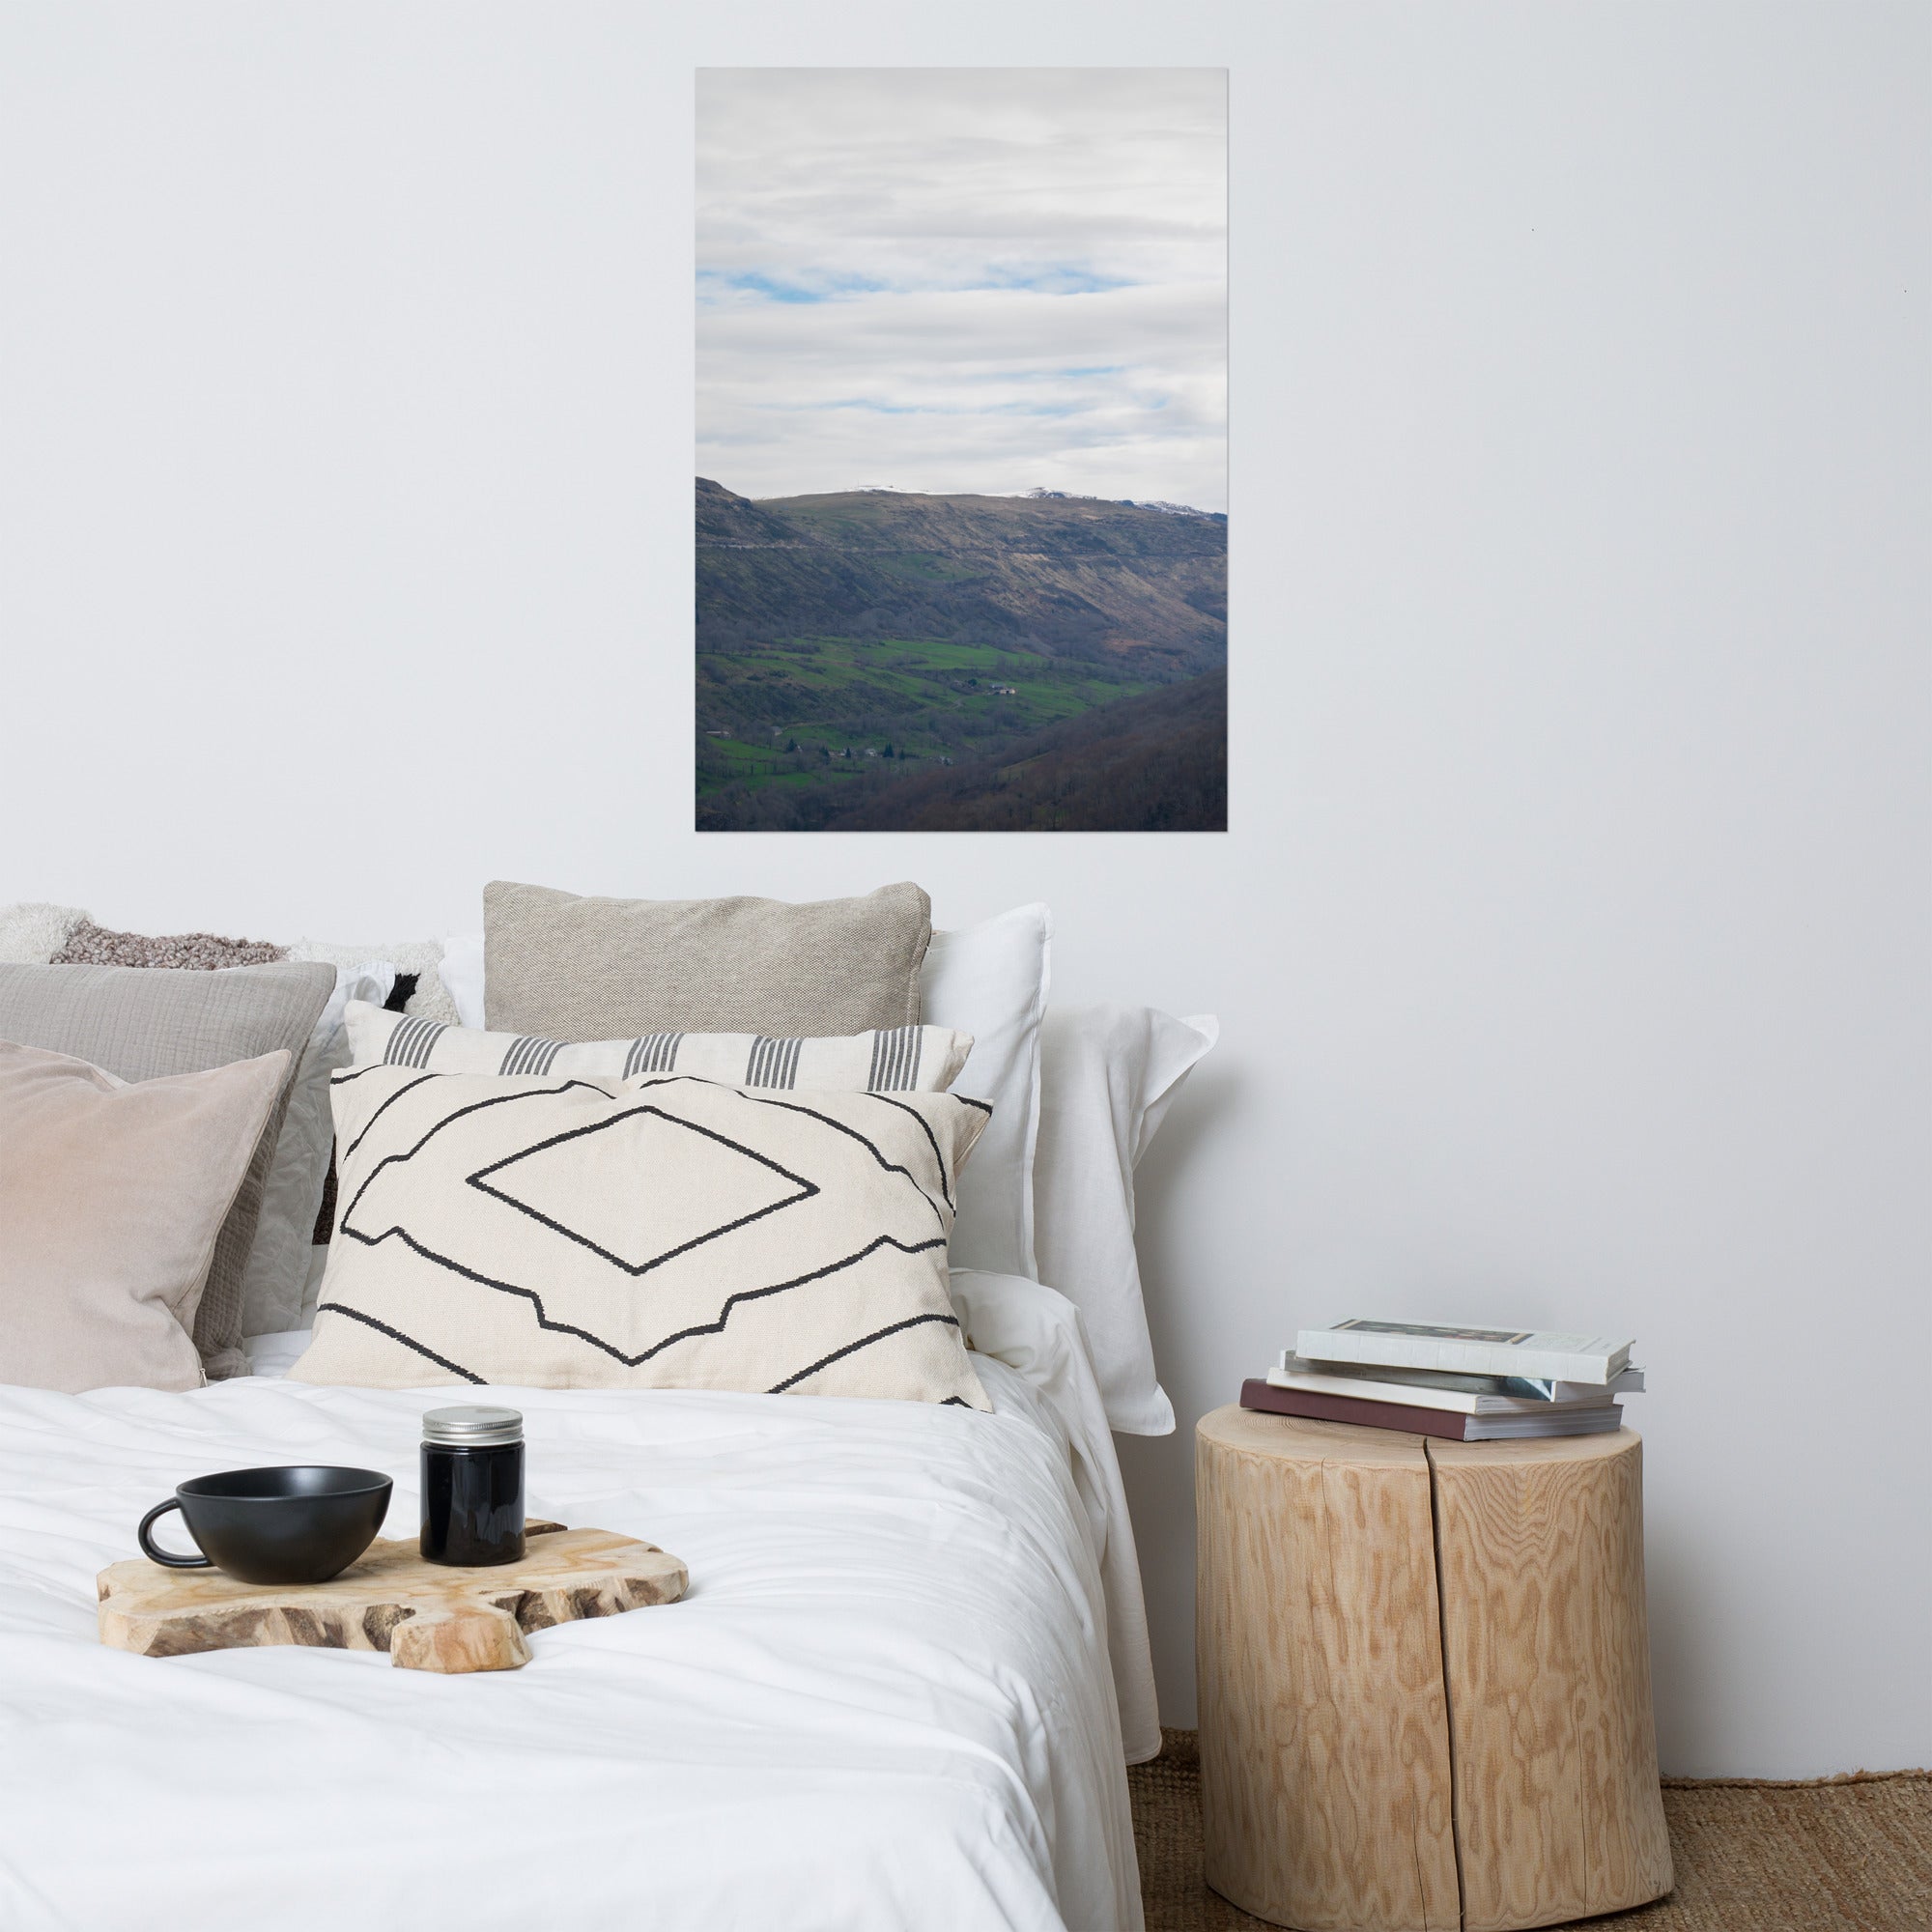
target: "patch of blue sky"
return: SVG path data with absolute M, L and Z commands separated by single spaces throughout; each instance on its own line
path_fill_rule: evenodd
M 1065 262 L 992 268 L 982 287 L 1059 295 L 1106 293 L 1137 285 L 1129 278 L 1102 274 L 1081 264 Z
M 857 275 L 834 275 L 818 280 L 787 279 L 752 270 L 731 272 L 700 270 L 696 275 L 699 300 L 717 301 L 734 296 L 753 296 L 782 304 L 814 304 L 883 292 L 885 284 Z
M 965 378 L 970 381 L 1012 383 L 1035 383 L 1094 380 L 1127 374 L 1131 365 L 1122 363 L 1099 365 L 1066 365 L 1026 370 L 985 372 Z
M 1087 403 L 1044 404 L 1015 402 L 986 405 L 895 404 L 873 398 L 851 397 L 798 404 L 758 404 L 753 407 L 785 413 L 806 412 L 856 412 L 892 416 L 926 416 L 958 417 L 1000 415 L 1049 418 L 1061 418 L 1086 413 L 1093 406 Z
M 969 274 L 891 282 L 854 273 L 776 274 L 757 270 L 699 270 L 696 277 L 699 301 L 713 302 L 749 296 L 783 304 L 815 304 L 877 294 L 1015 292 L 1061 296 L 1105 293 L 1140 285 L 1128 278 L 1105 275 L 1078 264 L 1054 263 L 1008 266 L 994 264 Z

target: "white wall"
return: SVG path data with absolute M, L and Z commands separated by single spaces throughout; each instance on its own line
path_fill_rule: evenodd
M 916 874 L 953 924 L 1037 895 L 1057 906 L 1061 991 L 1220 1010 L 1225 1038 L 1149 1161 L 1145 1231 L 1157 1342 L 1184 1423 L 1233 1394 L 1299 1323 L 1362 1309 L 1627 1325 L 1641 1338 L 1657 1700 L 1669 1771 L 1783 1775 L 1932 1762 L 1927 1650 L 1928 722 L 1926 672 L 1928 19 L 1915 5 L 1231 6 L 992 0 L 959 11 L 749 0 L 733 6 L 8 5 L 0 14 L 0 897 L 80 901 L 111 924 L 379 938 L 473 926 L 491 875 L 615 893 L 833 895 Z M 690 825 L 690 118 L 695 63 L 1226 64 L 1234 112 L 1233 832 L 1225 837 L 695 837 Z M 1170 1721 L 1191 1722 L 1189 1442 L 1128 1445 Z

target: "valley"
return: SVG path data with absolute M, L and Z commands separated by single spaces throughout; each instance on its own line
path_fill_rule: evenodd
M 978 784 L 1038 736 L 1206 677 L 1225 665 L 1225 519 L 1173 508 L 1062 497 L 929 497 L 872 491 L 753 502 L 699 478 L 696 501 L 696 823 L 700 829 L 836 829 L 855 815 L 889 825 L 904 786 L 920 781 L 929 814 L 972 772 Z M 1159 704 L 1134 715 L 1137 746 L 1163 711 Z M 1199 763 L 1199 731 L 1190 732 L 1189 756 Z

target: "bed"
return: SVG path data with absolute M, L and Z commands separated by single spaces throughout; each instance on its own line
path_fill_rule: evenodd
M 50 957 L 44 907 L 0 908 L 0 1928 L 241 1928 L 651 1926 L 1132 1932 L 1143 1923 L 1124 1770 L 1160 1747 L 1140 1577 L 1110 1430 L 1168 1430 L 1133 1254 L 1133 1163 L 1214 1026 L 1129 1009 L 1047 1011 L 1050 916 L 1037 904 L 935 935 L 916 886 L 801 908 L 764 900 L 705 901 L 698 936 L 683 902 L 591 900 L 497 883 L 497 937 L 425 949 L 298 946 L 234 964 L 173 941 L 97 932 L 125 964 Z M 138 1658 L 98 1642 L 95 1577 L 134 1551 L 134 1525 L 185 1477 L 261 1463 L 335 1463 L 384 1469 L 395 1481 L 386 1533 L 414 1534 L 420 1416 L 475 1384 L 524 1411 L 531 1515 L 658 1543 L 690 1566 L 682 1601 L 541 1632 L 524 1669 L 455 1678 L 396 1669 L 380 1654 L 290 1647 Z M 813 974 L 800 933 L 831 920 L 842 936 Z
M 0 1389 L 0 1696 L 10 1746 L 0 1758 L 0 1922 L 12 1932 L 86 1928 L 543 1927 L 576 1923 L 867 1932 L 867 1928 L 1139 1928 L 1142 1918 L 1123 1765 L 1158 1747 L 1137 1570 L 1105 1417 L 1072 1305 L 1033 1282 L 959 1270 L 952 1283 L 992 1413 L 917 1403 L 680 1391 L 503 1390 L 526 1415 L 532 1513 L 649 1539 L 687 1560 L 693 1585 L 682 1603 L 543 1633 L 523 1671 L 450 1679 L 396 1670 L 380 1655 L 261 1648 L 156 1661 L 109 1651 L 96 1641 L 94 1576 L 131 1551 L 133 1524 L 185 1474 L 295 1458 L 382 1467 L 397 1481 L 387 1533 L 409 1535 L 415 1521 L 417 1417 L 450 1391 L 307 1386 L 278 1378 L 291 1351 L 258 1343 L 254 1374 L 186 1393 Z

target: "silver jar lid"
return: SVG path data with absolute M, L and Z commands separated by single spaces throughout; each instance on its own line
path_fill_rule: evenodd
M 447 1407 L 426 1412 L 422 1418 L 424 1443 L 459 1447 L 489 1446 L 517 1443 L 523 1441 L 523 1418 L 521 1412 L 509 1407 L 480 1406 Z

